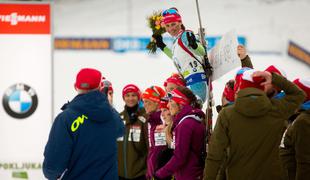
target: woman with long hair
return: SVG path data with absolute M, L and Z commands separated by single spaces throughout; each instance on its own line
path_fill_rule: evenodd
M 172 157 L 166 165 L 156 171 L 155 175 L 155 179 L 163 179 L 169 176 L 174 175 L 177 180 L 194 180 L 203 178 L 204 160 L 205 146 L 206 128 L 203 122 L 205 115 L 201 109 L 201 105 L 197 102 L 197 98 L 191 91 L 191 90 L 185 87 L 178 87 L 172 91 L 168 95 L 169 101 L 168 106 L 170 113 L 173 117 L 173 139 L 172 146 L 174 149 L 174 153 Z

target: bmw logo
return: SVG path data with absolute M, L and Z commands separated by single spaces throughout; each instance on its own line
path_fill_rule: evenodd
M 20 119 L 26 118 L 33 114 L 37 107 L 38 103 L 38 98 L 34 89 L 27 85 L 22 83 L 18 83 L 10 87 L 6 90 L 4 94 L 2 103 L 5 110 L 9 115 L 15 118 Z

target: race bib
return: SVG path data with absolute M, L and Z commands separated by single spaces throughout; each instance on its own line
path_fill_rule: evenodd
M 130 131 L 129 129 L 128 141 L 139 142 L 140 142 L 141 131 L 141 127 L 139 126 L 131 126 Z
M 155 146 L 162 146 L 167 145 L 166 139 L 166 135 L 165 132 L 155 132 L 154 136 L 155 142 Z

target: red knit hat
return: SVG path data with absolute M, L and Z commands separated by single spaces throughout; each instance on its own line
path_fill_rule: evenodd
M 99 71 L 95 69 L 89 68 L 82 68 L 78 73 L 76 77 L 75 87 L 78 89 L 85 90 L 90 90 L 98 88 L 100 84 L 102 76 L 100 71 Z
M 223 95 L 228 101 L 233 102 L 234 102 L 235 98 L 235 94 L 234 87 L 229 85 L 228 83 L 234 83 L 234 80 L 231 80 L 227 82 L 224 89 L 223 94 Z
M 244 68 L 239 69 L 236 74 L 235 79 L 234 89 L 234 93 L 236 93 L 239 88 L 241 81 L 242 76 L 245 71 L 251 70 L 252 69 L 248 67 L 244 67 Z
M 252 77 L 253 73 L 257 71 L 253 69 L 251 70 L 245 71 L 242 76 L 241 79 L 240 85 L 239 89 L 242 90 L 240 89 L 248 88 L 250 87 L 259 89 L 264 90 L 264 86 L 259 85 L 266 80 L 262 79 L 264 78 L 258 77 Z
M 307 79 L 296 79 L 292 82 L 295 84 L 306 93 L 306 100 L 304 101 L 309 101 L 310 99 L 310 78 L 305 78 Z
M 164 97 L 166 93 L 165 92 L 161 87 L 157 86 L 151 86 L 151 87 L 146 89 L 142 94 L 142 99 L 148 99 L 156 102 L 160 102 L 161 98 L 163 98 Z
M 168 77 L 164 83 L 164 87 L 167 87 L 167 83 L 172 83 L 178 85 L 176 86 L 181 86 L 185 87 L 186 85 L 184 80 L 180 74 L 176 73 L 172 74 L 169 78 Z
M 181 92 L 177 89 L 174 89 L 174 90 L 168 93 L 168 98 L 176 102 L 177 104 L 188 105 L 190 104 L 190 100 Z
M 104 91 L 105 88 L 109 89 L 107 90 L 110 91 L 114 92 L 112 85 L 112 83 L 104 78 L 103 78 L 101 82 L 101 86 L 100 91 Z
M 173 22 L 182 22 L 182 20 L 180 15 L 177 9 L 173 7 L 174 8 L 171 8 L 167 9 L 162 12 L 163 19 L 163 23 L 166 24 Z
M 272 65 L 268 67 L 268 69 L 267 67 L 265 71 L 267 71 L 271 73 L 276 73 L 286 78 L 287 77 L 285 71 L 280 68 L 275 66 L 276 65 Z
M 136 93 L 140 101 L 141 96 L 141 92 L 140 90 L 136 85 L 132 84 L 129 84 L 125 86 L 122 91 L 122 97 L 124 98 L 125 95 L 130 92 Z

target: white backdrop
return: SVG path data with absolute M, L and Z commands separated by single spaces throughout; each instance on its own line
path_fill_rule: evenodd
M 9 19 L 14 18 L 11 13 L 25 17 L 32 17 L 33 14 L 46 12 L 44 21 L 45 25 L 41 23 L 19 22 L 15 25 L 10 24 L 10 22 L 0 21 L 0 58 L 1 62 L 0 71 L 0 95 L 5 102 L 5 95 L 9 95 L 9 105 L 17 114 L 27 112 L 27 107 L 20 105 L 23 102 L 29 102 L 30 98 L 35 93 L 38 99 L 38 105 L 35 111 L 30 116 L 23 118 L 16 118 L 8 114 L 2 105 L 0 109 L 0 168 L 0 180 L 7 180 L 19 177 L 24 179 L 28 178 L 33 180 L 44 179 L 41 168 L 43 159 L 43 151 L 51 125 L 52 117 L 52 83 L 52 48 L 49 17 L 50 15 L 50 6 L 46 4 L 40 7 L 29 4 L 22 8 L 22 4 L 16 5 L 10 3 L 8 7 L 4 4 L 0 4 L 0 15 L 8 15 Z M 18 84 L 26 84 L 32 88 L 28 95 L 27 91 L 15 91 L 17 96 L 11 94 L 13 91 L 7 90 L 12 86 Z M 45 27 L 40 31 L 41 25 Z M 33 98 L 30 102 L 34 105 Z M 18 93 L 22 93 L 19 98 Z

